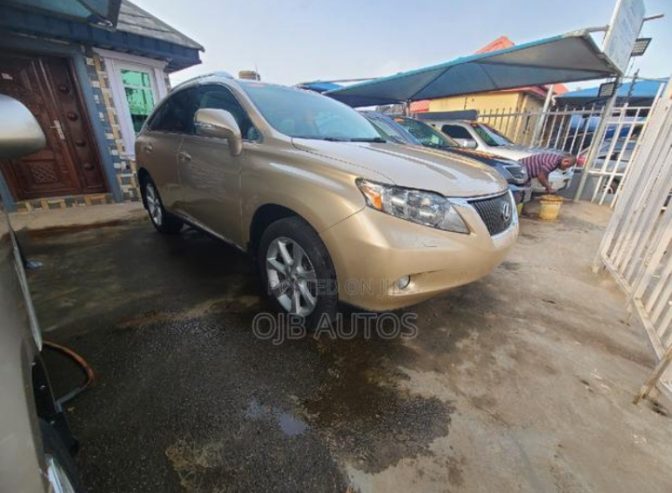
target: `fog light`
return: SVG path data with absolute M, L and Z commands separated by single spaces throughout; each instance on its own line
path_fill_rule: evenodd
M 402 290 L 408 287 L 410 283 L 410 276 L 407 275 L 400 278 L 396 281 L 396 287 L 401 290 Z

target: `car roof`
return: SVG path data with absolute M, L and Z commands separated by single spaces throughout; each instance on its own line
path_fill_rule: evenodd
M 184 88 L 207 83 L 223 83 L 229 86 L 236 86 L 241 89 L 245 86 L 250 86 L 254 85 L 259 86 L 275 87 L 309 93 L 318 94 L 314 91 L 292 86 L 253 80 L 237 79 L 227 72 L 223 71 L 219 71 L 197 76 L 183 82 L 172 88 L 170 92 L 175 92 Z

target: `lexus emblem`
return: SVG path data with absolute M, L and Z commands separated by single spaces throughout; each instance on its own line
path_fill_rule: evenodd
M 501 217 L 503 221 L 503 222 L 507 222 L 511 219 L 511 215 L 512 211 L 511 208 L 511 204 L 507 201 L 502 204 L 501 211 Z

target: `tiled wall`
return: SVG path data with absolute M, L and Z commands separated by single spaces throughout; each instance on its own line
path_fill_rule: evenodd
M 125 201 L 136 201 L 140 198 L 136 174 L 136 169 L 134 160 L 125 157 L 123 140 L 121 136 L 119 122 L 116 110 L 113 103 L 108 74 L 106 70 L 104 60 L 97 54 L 89 50 L 86 54 L 86 61 L 96 104 L 98 108 L 98 116 L 104 128 L 108 148 L 101 152 L 107 151 L 111 155 L 117 179 Z

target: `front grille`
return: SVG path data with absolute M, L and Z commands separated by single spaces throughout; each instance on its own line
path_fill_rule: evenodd
M 476 199 L 469 202 L 476 210 L 485 224 L 491 236 L 498 234 L 509 228 L 513 222 L 516 213 L 515 206 L 510 197 L 509 192 L 502 195 L 485 199 Z

